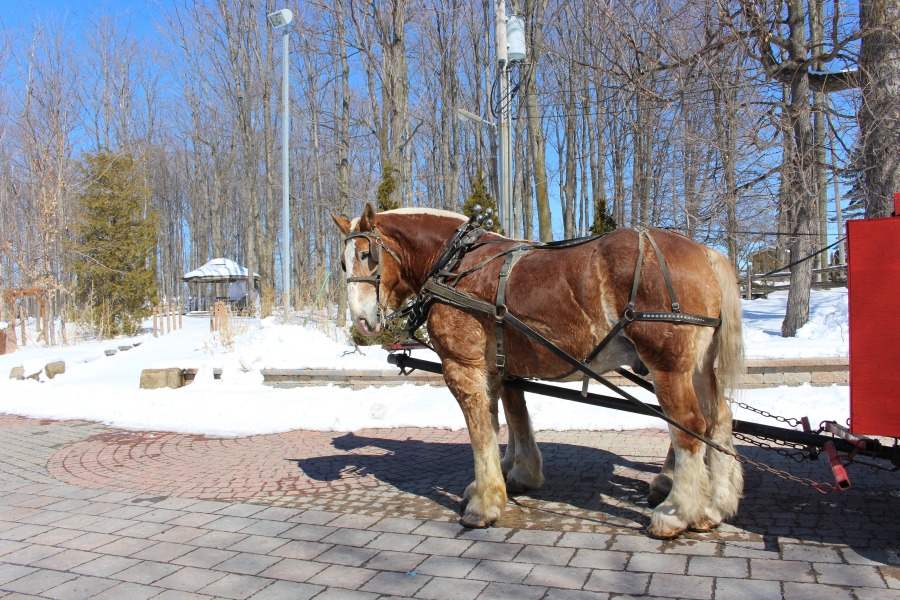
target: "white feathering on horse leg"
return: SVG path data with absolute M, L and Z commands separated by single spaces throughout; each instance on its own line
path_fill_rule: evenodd
M 714 513 L 710 516 L 718 516 L 717 523 L 736 514 L 743 489 L 743 473 L 741 464 L 733 457 L 710 447 L 707 453 L 707 460 L 712 488 L 712 501 Z M 711 439 L 728 450 L 735 452 L 732 433 L 732 413 L 726 402 L 723 402 L 719 409 L 718 421 L 712 432 Z
M 665 501 L 655 509 L 651 515 L 651 525 L 648 532 L 655 537 L 666 538 L 674 537 L 689 527 L 694 526 L 705 527 L 708 522 L 707 512 L 711 505 L 711 493 L 708 473 L 704 460 L 704 452 L 701 448 L 694 452 L 680 448 L 676 443 L 673 447 L 675 460 L 672 490 Z

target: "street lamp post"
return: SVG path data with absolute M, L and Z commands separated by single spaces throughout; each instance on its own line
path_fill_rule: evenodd
M 282 245 L 283 297 L 283 305 L 286 318 L 290 308 L 290 268 L 291 264 L 290 247 L 289 198 L 289 133 L 290 127 L 289 104 L 289 42 L 290 24 L 293 18 L 293 13 L 288 9 L 282 9 L 268 15 L 268 19 L 273 28 L 282 32 L 282 101 L 283 105 L 282 152 L 282 185 L 283 189 L 282 224 Z

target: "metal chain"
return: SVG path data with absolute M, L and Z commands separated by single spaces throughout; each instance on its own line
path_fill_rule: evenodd
M 773 444 L 755 439 L 745 434 L 734 432 L 734 437 L 744 442 L 764 449 L 773 451 L 800 464 L 807 460 L 811 460 L 807 452 L 801 451 L 806 449 L 806 447 L 792 442 L 782 442 L 798 450 L 792 451 L 777 447 Z M 761 438 L 769 441 L 772 438 Z
M 822 494 L 828 494 L 840 488 L 835 484 L 819 482 L 806 478 L 797 476 L 787 472 L 775 469 L 763 463 L 761 463 L 735 453 L 735 458 L 743 464 L 747 464 L 761 471 L 772 474 L 782 479 L 795 482 L 813 489 Z
M 735 402 L 736 405 L 744 409 L 761 415 L 789 425 L 792 427 L 796 427 L 802 424 L 800 419 L 788 418 L 772 414 L 764 410 L 755 408 L 744 403 L 739 402 Z
M 753 460 L 735 453 L 735 458 L 743 464 L 747 464 L 761 471 L 772 474 L 782 479 L 795 482 L 813 489 L 823 494 L 828 494 L 840 488 L 835 484 L 819 482 L 776 469 L 768 465 Z M 761 439 L 776 441 L 783 445 L 804 451 L 796 451 L 792 452 L 783 448 L 777 448 L 772 444 L 754 439 L 749 435 L 738 433 L 733 433 L 734 437 L 761 448 L 769 449 L 798 463 L 802 462 L 808 458 L 807 446 L 794 442 L 778 440 L 764 436 L 752 436 Z M 741 402 L 735 402 L 739 407 L 786 424 L 792 427 L 796 427 L 802 424 L 802 420 L 774 415 L 764 410 L 758 409 Z

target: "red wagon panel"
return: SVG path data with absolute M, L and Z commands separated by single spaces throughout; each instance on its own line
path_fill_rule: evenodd
M 850 351 L 850 384 L 851 432 L 862 435 L 900 437 L 900 217 L 853 220 L 847 223 Z

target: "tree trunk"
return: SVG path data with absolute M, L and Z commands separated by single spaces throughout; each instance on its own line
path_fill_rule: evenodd
M 858 115 L 862 154 L 863 186 L 866 218 L 887 217 L 893 213 L 893 194 L 900 191 L 900 92 L 900 4 L 897 0 L 860 0 L 860 28 L 870 33 L 862 38 L 860 68 L 864 75 L 864 85 L 862 91 L 862 103 Z
M 816 161 L 808 71 L 804 68 L 797 68 L 790 89 L 789 121 L 792 127 L 794 142 L 794 155 L 790 190 L 794 203 L 791 210 L 795 226 L 791 246 L 791 262 L 805 258 L 811 253 L 817 230 L 818 219 L 817 202 L 818 198 Z M 783 337 L 794 337 L 799 329 L 808 322 L 813 263 L 809 260 L 804 260 L 792 267 L 786 314 L 782 326 Z M 803 24 L 804 0 L 791 0 L 788 4 L 791 29 L 789 59 L 793 65 L 802 65 L 807 61 L 806 34 Z
M 334 15 L 336 26 L 336 50 L 339 56 L 339 102 L 334 103 L 341 107 L 337 124 L 337 141 L 336 139 L 338 172 L 337 183 L 338 194 L 336 210 L 339 214 L 344 215 L 349 211 L 350 187 L 350 167 L 349 163 L 350 133 L 350 104 L 349 67 L 344 25 L 344 0 L 335 0 Z M 336 281 L 338 291 L 336 325 L 340 327 L 346 326 L 347 300 L 347 286 L 340 281 Z M 332 269 L 333 277 L 338 277 L 343 274 L 338 270 L 344 243 L 337 243 L 335 247 Z
M 526 21 L 529 25 L 529 45 L 528 50 L 529 62 L 524 80 L 522 93 L 525 99 L 531 166 L 534 180 L 540 241 L 547 242 L 553 239 L 549 201 L 548 178 L 546 168 L 545 140 L 537 98 L 537 90 L 536 71 L 542 49 L 543 39 L 542 29 L 547 0 L 525 0 Z

